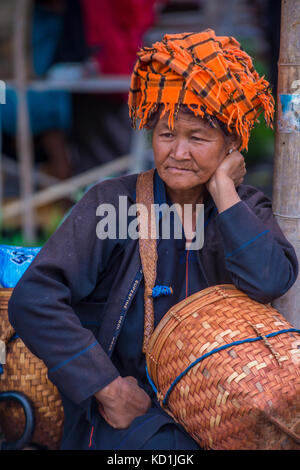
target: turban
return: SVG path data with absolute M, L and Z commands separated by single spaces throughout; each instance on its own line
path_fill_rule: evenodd
M 152 114 L 158 109 L 159 105 L 163 105 L 162 117 L 167 111 L 169 115 L 169 125 L 172 129 L 181 104 L 186 105 L 195 115 L 209 120 L 213 117 L 226 124 L 229 132 L 235 131 L 241 138 L 240 150 L 247 149 L 251 130 L 258 121 L 259 116 L 263 111 L 267 125 L 273 128 L 274 101 L 269 84 L 264 77 L 260 77 L 254 68 L 251 57 L 242 49 L 238 41 L 232 37 L 226 37 L 216 36 L 213 30 L 209 29 L 199 33 L 188 33 L 166 34 L 161 42 L 156 42 L 150 47 L 142 47 L 137 54 L 138 58 L 132 73 L 128 104 L 133 127 L 136 127 L 136 121 L 140 120 L 139 129 L 146 127 Z

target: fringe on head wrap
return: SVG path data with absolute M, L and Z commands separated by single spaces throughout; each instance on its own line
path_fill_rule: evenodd
M 139 119 L 139 129 L 146 127 L 152 114 L 157 110 L 159 105 L 163 105 L 162 116 L 169 112 L 169 125 L 172 129 L 181 104 L 185 104 L 195 115 L 204 118 L 215 117 L 226 124 L 229 132 L 235 131 L 241 138 L 240 150 L 247 150 L 251 131 L 262 112 L 268 126 L 273 128 L 274 102 L 269 83 L 264 77 L 260 77 L 254 68 L 251 57 L 242 49 L 238 41 L 232 37 L 218 37 L 213 30 L 209 29 L 199 33 L 166 34 L 161 42 L 154 43 L 152 47 L 144 47 L 137 53 L 138 59 L 132 73 L 128 104 L 133 127 L 136 128 Z

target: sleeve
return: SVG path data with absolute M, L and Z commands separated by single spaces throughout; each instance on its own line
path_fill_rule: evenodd
M 285 237 L 272 213 L 271 201 L 260 191 L 254 190 L 247 199 L 237 203 L 217 216 L 217 223 L 223 243 L 226 267 L 230 274 L 234 285 L 245 292 L 252 298 L 262 303 L 268 303 L 286 293 L 296 280 L 298 273 L 298 264 L 295 250 Z
M 46 364 L 49 378 L 64 394 L 76 404 L 84 403 L 84 409 L 89 398 L 120 375 L 92 333 L 83 327 L 71 306 L 87 296 L 94 290 L 99 276 L 104 270 L 113 248 L 111 240 L 100 240 L 95 233 L 98 220 L 96 216 L 96 209 L 100 202 L 97 188 L 94 187 L 73 207 L 69 215 L 43 247 L 17 284 L 8 305 L 9 319 L 15 330 L 28 348 Z

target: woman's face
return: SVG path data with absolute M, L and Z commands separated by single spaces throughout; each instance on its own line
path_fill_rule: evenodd
M 159 175 L 168 187 L 174 191 L 179 191 L 190 190 L 205 184 L 208 181 L 227 154 L 232 144 L 232 139 L 224 135 L 220 128 L 213 128 L 205 121 L 201 118 L 188 113 L 179 112 L 178 117 L 174 122 L 174 130 L 170 129 L 168 125 L 168 115 L 166 114 L 163 118 L 159 119 L 153 131 L 153 148 L 155 165 Z

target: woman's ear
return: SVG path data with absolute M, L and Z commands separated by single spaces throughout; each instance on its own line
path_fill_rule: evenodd
M 236 134 L 235 133 L 229 136 L 228 137 L 227 147 L 228 149 L 228 153 L 230 153 L 233 151 L 238 150 L 242 142 L 242 138 Z

